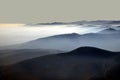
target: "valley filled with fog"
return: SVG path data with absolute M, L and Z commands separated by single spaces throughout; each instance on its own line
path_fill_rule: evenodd
M 75 24 L 77 23 L 73 24 L 72 23 L 70 24 L 66 24 L 58 25 L 60 24 L 50 25 L 34 25 L 30 24 L 28 25 L 26 24 L 15 27 L 16 26 L 12 27 L 0 27 L 0 36 L 1 40 L 0 41 L 0 46 L 10 45 L 17 44 L 33 40 L 40 38 L 46 37 L 54 35 L 64 34 L 73 33 L 83 34 L 90 33 L 95 33 L 105 29 L 111 27 L 119 29 L 119 28 L 116 27 L 120 25 L 118 24 L 107 25 L 105 24 L 90 24 L 92 23 L 86 24 Z

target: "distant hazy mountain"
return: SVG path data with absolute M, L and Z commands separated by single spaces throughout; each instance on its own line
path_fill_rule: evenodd
M 120 34 L 120 30 L 117 30 L 113 28 L 108 28 L 106 29 L 101 31 L 98 33 L 107 34 L 115 34 L 119 35 Z
M 34 58 L 47 55 L 60 53 L 64 51 L 53 50 L 43 49 L 21 49 L 19 50 L 0 50 L 0 66 L 3 65 L 8 65 L 12 64 L 25 60 Z
M 113 66 L 117 64 L 117 62 L 114 58 L 120 54 L 120 53 L 114 52 L 112 52 L 96 48 L 90 47 L 82 47 L 67 53 L 56 54 L 50 55 L 45 56 L 32 59 L 24 61 L 21 62 L 1 69 L 1 71 L 3 78 L 6 78 L 3 80 L 10 80 L 8 79 L 15 80 L 50 80 L 86 80 L 90 78 L 90 77 L 97 76 L 103 76 L 105 72 L 111 68 Z
M 25 24 L 31 26 L 32 26 L 45 25 L 64 25 L 68 23 L 60 22 L 53 22 L 51 23 L 42 23 L 30 24 Z
M 29 42 L 17 45 L 9 46 L 5 47 L 5 49 L 50 49 L 57 50 L 61 50 L 64 51 L 62 50 L 68 51 L 69 48 L 69 50 L 73 48 L 75 48 L 73 49 L 77 48 L 76 45 L 76 40 L 79 40 L 80 35 L 75 33 L 71 33 L 73 34 L 69 34 L 57 35 L 44 38 L 37 39 Z
M 52 36 L 38 39 L 28 42 L 18 45 L 10 46 L 2 48 L 4 49 L 51 49 L 56 50 L 69 51 L 79 47 L 85 46 L 89 46 L 96 47 L 108 50 L 115 51 L 120 51 L 120 30 L 117 30 L 110 28 L 107 29 L 97 33 L 91 33 L 82 35 L 74 33 L 68 34 L 64 34 Z
M 72 24 L 77 25 L 90 24 L 98 25 L 111 24 L 120 24 L 120 21 L 116 21 L 108 20 L 98 20 L 94 21 L 82 21 L 68 22 L 55 22 L 47 23 L 43 23 L 29 24 L 26 25 L 33 25 L 31 26 L 35 25 L 33 26 L 38 25 L 67 25 Z

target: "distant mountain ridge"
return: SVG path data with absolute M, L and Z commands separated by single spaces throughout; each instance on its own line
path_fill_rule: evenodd
M 106 29 L 101 31 L 98 33 L 107 34 L 120 34 L 120 30 L 117 30 L 113 28 L 108 28 Z
M 19 49 L 17 50 L 0 50 L 0 66 L 9 65 L 13 64 L 26 60 L 38 57 L 47 55 L 60 53 L 64 51 L 53 50 L 41 49 Z
M 96 33 L 90 33 L 82 35 L 76 33 L 64 34 L 56 35 L 43 38 L 41 38 L 27 42 L 22 44 L 6 47 L 4 48 L 7 49 L 51 49 L 56 50 L 69 51 L 75 49 L 79 47 L 85 46 L 89 46 L 96 47 L 108 50 L 114 51 L 118 51 L 120 50 L 119 46 L 120 47 L 118 44 L 120 44 L 120 30 L 116 30 L 112 28 L 107 28 L 109 29 L 106 29 Z
M 37 40 L 49 38 L 71 38 L 71 39 L 75 38 L 79 38 L 81 35 L 77 33 L 72 33 L 68 34 L 64 34 L 51 36 L 43 38 L 41 38 L 37 39 Z
M 42 23 L 30 24 L 27 25 L 31 25 L 35 25 L 33 26 L 38 25 L 63 25 L 76 24 L 80 24 L 78 25 L 85 24 L 99 24 L 97 25 L 104 24 L 120 24 L 120 21 L 119 20 L 113 21 L 115 20 L 111 21 L 113 20 L 101 20 L 91 21 L 87 21 L 83 20 L 85 21 L 81 21 L 69 22 L 56 22 L 46 23 Z

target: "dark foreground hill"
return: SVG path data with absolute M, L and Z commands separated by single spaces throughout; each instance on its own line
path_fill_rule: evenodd
M 88 80 L 120 80 L 120 64 L 118 65 L 117 65 L 113 67 L 109 70 L 106 72 L 104 76 L 97 77 L 93 77 Z
M 1 75 L 1 80 L 87 80 L 91 78 L 91 77 L 98 76 L 103 76 L 105 73 L 107 71 L 113 66 L 118 64 L 118 61 L 116 61 L 116 55 L 118 58 L 119 53 L 115 52 L 112 52 L 96 48 L 92 47 L 82 47 L 67 53 L 56 54 L 44 56 L 28 60 L 24 61 L 21 62 L 13 65 L 2 68 L 1 69 L 0 73 Z
M 15 49 L 17 50 L 13 49 L 15 50 L 0 50 L 0 66 L 5 65 L 9 65 L 13 64 L 26 60 L 38 57 L 47 55 L 60 53 L 64 51 L 55 50 L 45 49 Z

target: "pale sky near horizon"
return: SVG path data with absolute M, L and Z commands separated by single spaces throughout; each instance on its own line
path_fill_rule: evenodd
M 120 9 L 119 11 L 120 5 L 120 0 L 0 0 L 0 23 L 33 23 L 50 22 L 64 22 L 84 20 L 120 20 Z

